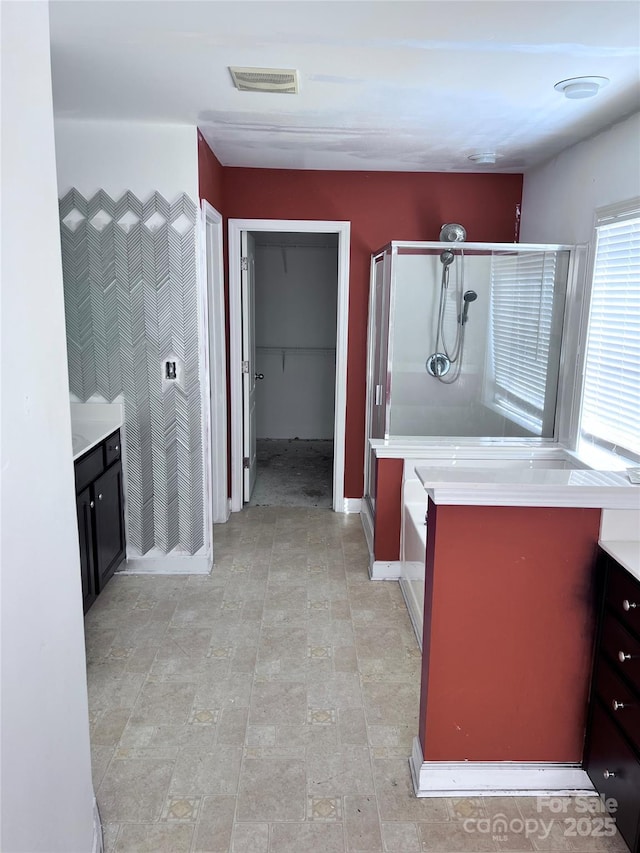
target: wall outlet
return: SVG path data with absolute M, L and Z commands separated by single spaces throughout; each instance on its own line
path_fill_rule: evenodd
M 183 364 L 181 360 L 173 354 L 169 354 L 162 359 L 161 364 L 162 390 L 165 391 L 169 387 L 176 384 L 182 388 L 183 386 Z

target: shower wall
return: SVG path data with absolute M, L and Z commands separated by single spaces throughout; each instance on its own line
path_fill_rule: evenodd
M 394 436 L 450 435 L 467 436 L 525 436 L 531 434 L 522 427 L 505 419 L 482 402 L 489 342 L 488 334 L 491 290 L 491 256 L 469 256 L 462 263 L 458 253 L 450 269 L 449 285 L 445 299 L 445 338 L 450 352 L 454 348 L 457 320 L 456 283 L 463 274 L 462 288 L 475 290 L 479 298 L 470 304 L 465 333 L 461 375 L 453 385 L 444 384 L 429 374 L 426 368 L 427 359 L 435 352 L 442 266 L 438 255 L 398 255 L 394 258 L 395 288 L 390 313 L 390 330 L 391 400 L 389 415 L 389 433 Z

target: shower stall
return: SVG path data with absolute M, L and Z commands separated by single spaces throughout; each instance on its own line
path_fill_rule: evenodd
M 369 318 L 365 476 L 365 498 L 375 513 L 375 449 L 369 439 L 382 439 L 385 444 L 426 442 L 478 444 L 547 444 L 555 439 L 556 404 L 560 377 L 563 328 L 567 291 L 574 274 L 575 247 L 558 245 L 465 243 L 461 226 L 444 226 L 440 242 L 392 242 L 372 256 Z

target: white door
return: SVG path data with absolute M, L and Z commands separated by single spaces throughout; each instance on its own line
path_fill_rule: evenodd
M 243 387 L 243 499 L 245 503 L 250 500 L 256 479 L 257 471 L 256 446 L 256 405 L 255 382 L 255 239 L 249 232 L 243 231 L 241 237 L 241 245 L 242 335 Z

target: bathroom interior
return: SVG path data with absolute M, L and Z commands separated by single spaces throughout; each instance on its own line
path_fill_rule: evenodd
M 361 514 L 372 590 L 388 581 L 399 583 L 422 655 L 420 720 L 411 760 L 412 795 L 592 791 L 582 769 L 585 724 L 597 713 L 630 767 L 640 767 L 638 737 L 618 695 L 588 694 L 594 650 L 609 641 L 595 625 L 610 624 L 638 644 L 635 586 L 594 613 L 592 572 L 597 542 L 607 544 L 606 582 L 637 583 L 639 505 L 624 469 L 639 465 L 626 436 L 617 460 L 577 429 L 597 216 L 637 218 L 639 115 L 634 11 L 626 4 L 583 3 L 581 12 L 545 28 L 538 9 L 519 3 L 511 18 L 485 3 L 507 69 L 479 86 L 500 94 L 488 101 L 467 77 L 462 106 L 447 67 L 468 67 L 471 50 L 480 73 L 487 53 L 474 32 L 473 3 L 458 20 L 431 4 L 445 34 L 458 46 L 454 63 L 424 72 L 451 83 L 437 100 L 395 78 L 381 99 L 377 70 L 396 71 L 407 57 L 448 57 L 448 51 L 410 42 L 412 18 L 424 4 L 407 4 L 407 20 L 386 27 L 376 16 L 395 4 L 379 4 L 366 38 L 358 15 L 344 25 L 368 43 L 370 85 L 340 77 L 324 61 L 345 48 L 331 21 L 318 20 L 312 36 L 302 12 L 297 24 L 317 45 L 287 43 L 304 79 L 301 94 L 324 92 L 322 128 L 316 111 L 290 128 L 290 114 L 273 112 L 279 96 L 232 91 L 225 58 L 212 79 L 210 46 L 233 19 L 246 65 L 267 64 L 274 57 L 255 54 L 275 4 L 248 20 L 235 4 L 156 4 L 155 30 L 137 5 L 57 3 L 12 5 L 3 21 L 3 53 L 14 72 L 2 77 L 17 90 L 5 126 L 18 167 L 2 176 L 13 214 L 2 224 L 8 251 L 16 254 L 3 320 L 3 393 L 15 403 L 5 426 L 11 464 L 3 468 L 3 490 L 16 498 L 3 504 L 3 692 L 4 765 L 3 843 L 8 849 L 89 850 L 100 834 L 92 784 L 73 466 L 76 433 L 69 418 L 69 389 L 83 408 L 112 406 L 124 440 L 103 450 L 123 455 L 127 572 L 209 576 L 216 546 L 207 481 L 211 447 L 209 369 L 217 343 L 202 330 L 202 205 L 206 200 L 220 213 L 220 267 L 226 264 L 228 219 L 350 222 L 346 377 L 344 450 L 344 511 Z M 610 80 L 595 97 L 571 100 L 552 83 L 584 73 L 584 51 L 566 49 L 570 40 L 585 42 Z M 631 803 L 625 838 L 635 843 L 638 777 L 617 773 L 601 743 L 597 775 Z M 620 646 L 597 669 L 637 701 L 636 654 Z M 441 114 L 486 127 L 497 104 L 501 143 L 463 133 L 445 146 Z M 545 47 L 544 62 L 526 75 L 527 96 L 511 97 L 511 73 L 540 57 L 527 48 L 512 58 L 525 33 Z M 64 293 L 82 269 L 89 246 L 93 291 L 63 315 Z M 636 424 L 638 383 L 609 404 Z M 370 134 L 370 122 L 398 104 L 410 128 L 394 120 Z M 614 360 L 637 351 L 637 327 L 629 327 L 626 344 L 607 348 Z M 74 358 L 67 340 L 74 313 L 95 323 L 90 336 L 80 322 Z M 406 40 L 380 49 L 379 35 L 399 25 Z M 318 337 L 315 358 L 331 362 L 332 339 Z M 282 341 L 262 340 L 270 355 L 282 372 Z M 34 201 L 38 204 L 38 252 L 33 252 Z M 368 101 L 369 113 L 352 123 L 355 105 Z M 145 268 L 145 287 L 138 289 L 137 263 Z M 218 86 L 219 110 L 204 82 Z M 308 71 L 311 51 L 323 73 Z M 541 790 L 528 773 L 546 776 Z M 49 725 L 41 726 L 44 695 Z

